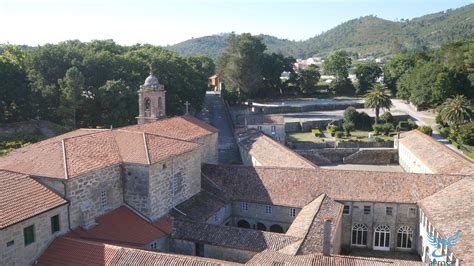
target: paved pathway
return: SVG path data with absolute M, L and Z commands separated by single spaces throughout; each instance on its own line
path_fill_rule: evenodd
M 223 103 L 217 94 L 213 92 L 207 92 L 205 98 L 205 102 L 202 111 L 196 116 L 200 119 L 209 123 L 215 127 L 219 129 L 218 145 L 219 153 L 219 164 L 223 164 L 240 163 L 241 161 L 239 150 L 234 138 L 231 123 L 228 118 L 225 112 L 225 108 Z

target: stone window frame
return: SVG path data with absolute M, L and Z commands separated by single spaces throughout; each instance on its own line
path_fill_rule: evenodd
M 413 247 L 413 229 L 409 226 L 401 226 L 397 231 L 397 241 L 396 246 L 397 248 L 410 249 Z
M 266 205 L 265 208 L 265 213 L 268 214 L 272 214 L 272 206 L 270 205 Z
M 407 214 L 408 218 L 416 218 L 416 208 L 414 207 L 409 207 L 407 211 Z
M 289 216 L 291 217 L 295 217 L 296 215 L 296 208 L 290 208 L 289 211 Z
M 364 211 L 363 209 L 364 215 L 368 215 L 371 214 L 371 206 L 369 205 L 364 205 Z
M 386 209 L 386 215 L 389 216 L 393 216 L 393 207 L 389 206 L 387 206 Z
M 356 246 L 367 246 L 368 230 L 368 228 L 366 224 L 355 224 L 352 226 L 351 235 L 351 245 Z M 354 239 L 354 231 L 356 236 Z M 359 236 L 359 231 L 360 233 L 360 239 Z
M 249 210 L 248 205 L 248 203 L 246 202 L 242 202 L 241 205 L 241 211 L 247 212 Z
M 349 205 L 344 205 L 343 210 L 343 214 L 346 215 L 350 215 L 351 213 L 351 206 Z
M 24 242 L 25 246 L 27 246 L 31 244 L 35 243 L 35 225 L 33 224 L 31 225 L 26 227 L 25 226 L 23 230 Z
M 61 226 L 60 225 L 60 217 L 58 213 L 57 215 L 51 216 L 51 233 L 54 234 L 60 231 Z

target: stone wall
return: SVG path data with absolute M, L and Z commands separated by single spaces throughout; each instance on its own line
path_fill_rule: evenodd
M 362 149 L 357 152 L 351 155 L 347 156 L 343 158 L 343 163 L 350 164 L 364 164 L 381 165 L 394 164 L 398 163 L 398 150 L 394 149 Z
M 218 164 L 218 133 L 213 133 L 213 134 L 194 139 L 193 142 L 195 142 L 203 145 L 202 148 L 202 163 L 214 164 Z
M 31 265 L 45 250 L 54 239 L 57 236 L 62 235 L 68 232 L 69 228 L 68 222 L 67 205 L 64 205 L 46 212 L 8 227 L 0 231 L 0 265 Z M 30 226 L 34 224 L 34 231 L 35 241 L 29 245 L 25 246 L 23 229 L 26 227 Z M 58 232 L 52 233 L 51 226 L 51 217 L 56 215 L 59 215 L 60 223 L 60 229 Z M 9 247 L 7 243 L 12 243 Z
M 188 199 L 201 191 L 201 149 L 199 148 L 191 151 L 163 161 L 151 165 L 149 171 L 149 181 L 150 213 L 149 219 L 156 220 L 166 214 L 175 206 Z
M 285 142 L 286 137 L 285 126 L 284 124 L 270 125 L 272 124 L 266 124 L 262 125 L 248 125 L 247 128 L 250 129 L 255 129 L 260 131 L 270 137 L 274 139 L 278 142 L 284 144 Z M 276 128 L 272 129 L 273 125 Z
M 177 239 L 169 239 L 169 244 L 170 252 L 178 254 L 194 256 L 196 254 L 195 243 L 190 241 Z
M 70 202 L 70 222 L 73 229 L 81 226 L 86 228 L 94 225 L 95 218 L 119 207 L 123 204 L 123 190 L 121 173 L 122 171 L 120 165 L 116 165 L 105 168 L 73 178 L 67 180 L 66 185 L 66 197 Z M 102 206 L 102 196 L 105 192 L 106 200 L 106 207 Z
M 360 150 L 356 148 L 346 149 L 334 149 L 328 148 L 330 149 L 323 149 L 301 150 L 296 150 L 297 153 L 317 165 L 324 165 L 338 163 L 343 163 L 344 158 L 353 154 Z
M 56 135 L 55 129 L 57 125 L 51 122 L 47 121 L 37 120 L 27 121 L 12 123 L 5 124 L 0 126 L 0 135 L 13 135 L 18 133 L 35 134 L 41 134 L 47 137 L 52 137 Z
M 268 114 L 285 113 L 295 113 L 315 111 L 320 111 L 341 110 L 345 110 L 347 107 L 352 106 L 358 109 L 360 108 L 364 108 L 364 103 L 352 103 L 350 104 L 319 104 L 299 106 L 253 106 L 252 108 L 254 113 Z
M 228 222 L 232 214 L 232 208 L 231 204 L 227 204 L 219 210 L 212 216 L 207 219 L 206 223 L 211 224 L 220 225 L 224 224 Z
M 149 181 L 149 169 L 147 165 L 131 164 L 122 164 L 123 173 L 124 199 L 125 202 L 137 210 L 142 214 L 150 218 L 151 212 L 151 208 L 150 204 L 149 191 L 150 186 Z
M 34 177 L 35 181 L 36 180 L 40 183 L 45 186 L 64 197 L 65 197 L 65 185 L 66 180 L 58 179 L 54 178 L 40 177 Z
M 341 247 L 344 251 L 353 248 L 362 248 L 373 249 L 374 243 L 374 230 L 379 225 L 387 225 L 390 229 L 390 251 L 406 251 L 411 252 L 416 250 L 417 243 L 418 219 L 417 215 L 413 216 L 409 216 L 409 208 L 415 208 L 416 211 L 418 207 L 414 204 L 384 203 L 364 202 L 344 202 L 345 205 L 350 206 L 350 214 L 343 214 L 342 223 L 342 229 Z M 413 240 L 411 249 L 402 249 L 396 247 L 397 237 L 397 231 L 402 226 L 409 226 L 413 231 Z M 368 227 L 367 236 L 367 246 L 355 246 L 351 244 L 352 228 L 356 224 L 364 224 Z M 370 214 L 364 214 L 364 206 L 370 206 Z M 392 208 L 392 215 L 387 215 L 386 210 L 387 206 Z
M 337 141 L 336 144 L 335 148 L 393 148 L 394 146 L 394 142 L 392 141 L 375 142 L 375 141 L 366 142 L 358 141 Z

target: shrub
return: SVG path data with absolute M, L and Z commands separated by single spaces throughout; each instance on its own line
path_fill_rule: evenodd
M 462 144 L 469 145 L 474 145 L 474 122 L 473 122 L 465 124 L 461 127 L 458 134 L 457 133 L 457 138 Z
M 312 129 L 311 131 L 314 136 L 317 137 L 321 136 L 321 131 L 319 129 L 315 128 L 316 129 Z
M 344 132 L 340 131 L 336 131 L 335 134 L 336 138 L 342 138 L 344 136 Z
M 346 136 L 350 136 L 351 135 L 350 133 L 355 127 L 354 123 L 350 122 L 344 122 L 343 124 L 343 128 L 345 132 Z
M 388 136 L 390 132 L 393 128 L 393 125 L 390 123 L 384 123 L 386 124 L 382 124 L 381 127 L 382 131 L 384 134 L 384 135 Z
M 407 121 L 409 128 L 409 130 L 416 129 L 418 127 L 415 122 L 411 119 L 408 119 Z
M 432 130 L 430 126 L 429 126 L 423 125 L 425 126 L 421 126 L 417 128 L 417 130 L 427 135 L 431 136 L 432 134 Z
M 373 127 L 373 129 L 375 133 L 375 135 L 379 135 L 382 131 L 383 133 L 383 124 L 374 124 Z
M 385 123 L 393 123 L 394 121 L 394 119 L 391 113 L 390 112 L 386 112 L 384 113 L 380 116 L 380 120 Z
M 345 122 L 353 123 L 353 125 L 356 125 L 358 121 L 359 115 L 359 114 L 355 108 L 351 106 L 347 108 L 346 108 L 343 114 L 344 119 L 344 123 Z
M 358 116 L 358 120 L 356 124 L 355 125 L 357 129 L 366 130 L 370 130 L 372 126 L 372 118 L 366 113 L 365 112 L 361 112 Z
M 439 130 L 440 136 L 441 134 L 444 138 L 448 138 L 449 136 L 450 131 L 449 127 L 442 127 L 444 128 L 440 128 Z
M 328 125 L 327 128 L 328 134 L 329 132 L 331 136 L 335 136 L 335 133 L 338 129 L 339 128 L 335 125 Z

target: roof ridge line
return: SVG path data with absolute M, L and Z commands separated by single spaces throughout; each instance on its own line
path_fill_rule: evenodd
M 149 135 L 163 138 L 173 140 L 184 142 L 188 143 L 197 144 L 201 146 L 202 146 L 202 144 L 195 142 L 187 140 L 179 139 L 180 138 L 175 138 L 167 136 L 164 136 L 159 134 L 146 132 L 142 132 L 145 134 Z
M 66 180 L 69 179 L 68 166 L 67 161 L 66 150 L 65 143 L 65 139 L 64 139 L 61 141 L 62 145 L 63 159 L 64 173 L 64 177 Z
M 314 215 L 311 220 L 311 222 L 303 237 L 302 236 L 301 242 L 296 253 L 297 254 L 301 248 L 301 247 L 306 239 L 308 235 L 312 225 L 313 224 L 316 217 L 320 211 L 322 206 L 323 202 L 327 196 L 327 194 L 323 193 L 306 205 L 308 205 L 312 203 L 312 202 L 322 196 L 323 196 L 318 205 L 318 209 L 314 214 Z M 296 220 L 296 217 L 295 218 Z
M 151 164 L 150 159 L 148 146 L 146 137 L 145 132 L 141 133 L 143 134 L 143 138 L 145 151 L 147 163 L 149 165 Z

